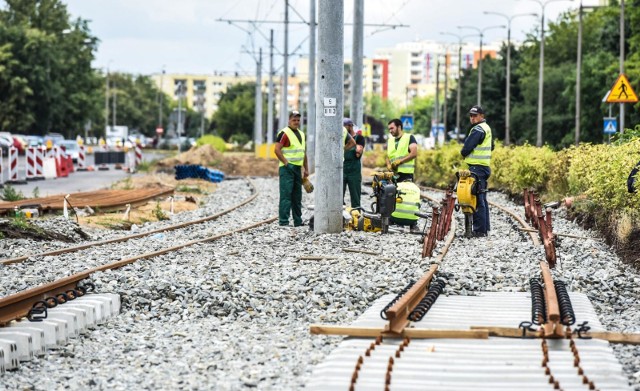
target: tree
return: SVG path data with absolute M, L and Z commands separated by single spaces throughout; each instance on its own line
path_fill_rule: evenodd
M 218 104 L 218 108 L 212 117 L 213 124 L 218 134 L 226 140 L 236 133 L 247 135 L 251 139 L 253 138 L 254 126 L 255 94 L 256 84 L 253 82 L 235 84 L 230 86 L 225 93 L 221 94 Z M 262 107 L 266 107 L 265 103 Z

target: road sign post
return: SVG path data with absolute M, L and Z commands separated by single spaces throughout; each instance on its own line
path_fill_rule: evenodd
M 617 132 L 617 118 L 615 117 L 605 117 L 603 118 L 604 122 L 603 131 L 604 133 L 609 135 L 614 134 Z

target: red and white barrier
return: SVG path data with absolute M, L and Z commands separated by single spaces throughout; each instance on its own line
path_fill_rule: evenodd
M 140 144 L 138 143 L 136 143 L 135 148 L 135 167 L 137 168 L 142 162 L 142 148 Z
M 77 171 L 87 171 L 86 160 L 85 146 L 83 145 L 79 145 L 79 149 L 77 163 Z
M 16 184 L 22 184 L 27 182 L 18 179 L 18 149 L 13 146 L 9 148 L 8 171 L 8 178 L 7 183 Z
M 26 166 L 26 177 L 27 181 L 32 180 L 36 180 L 36 147 L 27 147 L 25 154 Z
M 37 147 L 35 153 L 35 163 L 36 179 L 44 179 L 44 158 L 46 150 L 46 148 L 44 147 Z

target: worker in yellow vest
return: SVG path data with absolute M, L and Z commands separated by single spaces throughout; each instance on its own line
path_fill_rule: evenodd
M 494 148 L 494 142 L 491 129 L 485 119 L 485 113 L 483 109 L 480 105 L 475 105 L 470 108 L 469 115 L 472 127 L 461 150 L 461 154 L 464 158 L 465 163 L 469 166 L 469 170 L 477 176 L 479 184 L 477 198 L 477 206 L 473 216 L 473 237 L 483 237 L 487 236 L 490 229 L 489 207 L 486 195 L 488 187 L 487 183 L 491 173 L 490 166 L 491 153 Z
M 300 129 L 300 122 L 301 114 L 297 111 L 292 111 L 289 115 L 289 119 L 288 126 L 280 130 L 277 135 L 274 151 L 279 161 L 279 189 L 280 193 L 279 206 L 279 226 L 289 226 L 289 216 L 292 215 L 294 226 L 302 226 L 302 212 L 301 208 L 302 200 L 302 179 L 308 177 L 309 173 L 306 152 L 306 142 L 304 133 Z
M 386 161 L 386 165 L 389 171 L 393 171 L 396 174 L 398 182 L 410 181 L 413 182 L 414 178 L 416 158 L 418 149 L 417 142 L 414 136 L 408 133 L 403 132 L 402 123 L 401 119 L 393 119 L 388 124 L 388 129 L 390 133 L 388 140 Z

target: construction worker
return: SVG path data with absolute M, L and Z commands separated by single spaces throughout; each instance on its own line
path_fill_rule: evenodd
M 279 188 L 280 192 L 279 207 L 279 226 L 289 226 L 289 216 L 292 215 L 294 226 L 302 226 L 302 213 L 301 209 L 302 195 L 302 179 L 308 177 L 309 173 L 306 152 L 306 142 L 304 133 L 299 129 L 301 114 L 297 111 L 293 111 L 289 113 L 288 126 L 280 130 L 277 135 L 274 152 L 279 160 Z
M 418 149 L 416 140 L 414 136 L 408 133 L 404 133 L 402 127 L 402 123 L 400 119 L 393 119 L 388 124 L 388 129 L 391 135 L 388 139 L 386 162 L 387 170 L 395 172 L 398 182 L 410 181 L 414 181 L 415 163 Z
M 476 210 L 473 215 L 473 237 L 486 237 L 490 228 L 489 208 L 486 195 L 487 189 L 487 183 L 491 173 L 490 166 L 491 153 L 494 148 L 494 143 L 491 130 L 485 119 L 485 113 L 483 109 L 480 105 L 473 105 L 469 111 L 470 120 L 472 127 L 461 150 L 461 154 L 469 167 L 470 172 L 476 175 L 479 183 L 478 189 Z
M 348 186 L 350 197 L 351 208 L 359 208 L 361 205 L 361 185 L 362 179 L 361 162 L 360 160 L 365 147 L 365 139 L 361 134 L 357 134 L 354 130 L 354 122 L 349 118 L 343 118 L 343 126 L 354 141 L 355 146 L 345 150 L 344 154 L 343 175 L 343 200 Z

